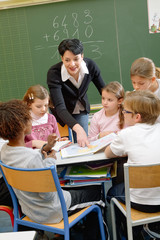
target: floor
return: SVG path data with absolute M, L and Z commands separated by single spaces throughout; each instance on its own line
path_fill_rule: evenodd
M 5 232 L 11 232 L 13 231 L 10 219 L 8 214 L 2 211 L 0 211 L 0 233 Z M 111 235 L 111 230 L 112 232 L 111 228 L 110 213 L 110 208 L 108 204 L 107 207 L 107 218 L 108 226 L 110 234 Z M 73 232 L 72 235 L 73 235 L 73 239 L 78 240 L 83 240 L 82 233 L 80 232 Z M 52 233 L 48 233 L 48 232 L 46 233 L 49 238 L 49 240 L 54 240 L 54 234 Z M 106 192 L 109 187 L 110 187 L 110 183 L 107 183 L 106 186 Z M 110 235 L 110 240 L 112 240 L 112 235 L 111 237 Z
M 3 232 L 12 232 L 12 227 L 9 215 L 6 213 L 2 211 L 0 211 L 0 233 Z

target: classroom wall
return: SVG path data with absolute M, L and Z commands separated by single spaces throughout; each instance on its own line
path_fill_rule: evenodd
M 94 60 L 99 66 L 103 78 L 106 83 L 116 80 L 123 84 L 125 90 L 132 90 L 132 87 L 129 74 L 129 70 L 132 63 L 136 58 L 144 56 L 151 58 L 155 62 L 156 66 L 160 66 L 159 55 L 159 34 L 149 34 L 148 25 L 148 19 L 147 0 L 69 0 L 69 1 L 17 8 L 0 10 L 0 81 L 1 85 L 0 92 L 0 100 L 5 101 L 14 98 L 22 98 L 25 92 L 29 86 L 39 83 L 47 87 L 46 82 L 46 78 L 47 72 L 50 66 L 60 61 L 60 57 L 57 51 L 57 47 L 61 40 L 65 38 L 78 38 L 84 43 L 84 55 Z M 101 98 L 92 83 L 88 92 L 89 99 L 92 104 L 101 102 Z

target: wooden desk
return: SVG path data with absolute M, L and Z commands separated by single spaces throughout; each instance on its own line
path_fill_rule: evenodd
M 0 233 L 0 240 L 23 240 L 21 239 L 26 240 L 34 240 L 35 238 L 36 232 L 34 231 L 23 231 L 21 232 L 14 232 Z

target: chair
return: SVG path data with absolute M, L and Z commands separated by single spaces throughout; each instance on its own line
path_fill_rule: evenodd
M 64 198 L 63 195 L 55 168 L 55 166 L 51 166 L 50 168 L 38 169 L 28 169 L 14 168 L 6 165 L 0 162 L 1 167 L 3 176 L 9 189 L 13 201 L 14 211 L 14 231 L 18 231 L 18 225 L 28 226 L 33 228 L 51 232 L 58 234 L 63 235 L 65 240 L 70 240 L 70 235 L 69 230 L 77 223 L 87 215 L 93 211 L 97 212 L 98 216 L 99 224 L 101 235 L 102 240 L 105 240 L 105 236 L 103 223 L 101 210 L 99 206 L 95 205 L 85 208 L 74 214 L 69 217 L 68 216 Z M 57 191 L 60 199 L 63 215 L 63 219 L 60 223 L 54 224 L 40 224 L 32 221 L 29 217 L 24 215 L 20 219 L 18 212 L 18 202 L 15 194 L 12 188 L 15 188 L 23 191 L 36 192 L 52 192 Z
M 127 228 L 128 240 L 133 240 L 132 227 L 145 224 L 148 223 L 160 221 L 160 212 L 154 213 L 145 213 L 131 208 L 130 199 L 130 192 L 129 188 L 149 188 L 160 187 L 160 164 L 148 165 L 138 165 L 125 163 L 124 165 L 125 189 L 125 200 L 126 204 L 123 204 L 116 199 L 117 198 L 112 198 L 111 201 L 111 212 L 112 222 L 113 236 L 113 240 L 117 240 L 116 227 L 115 210 L 114 206 L 116 205 L 119 208 L 126 218 L 127 224 Z
M 64 127 L 63 127 L 57 122 L 58 127 L 59 131 L 61 137 L 68 137 L 71 142 L 72 142 L 72 132 L 71 128 L 68 127 L 68 125 L 64 125 Z
M 0 205 L 0 211 L 3 211 L 9 214 L 11 220 L 12 228 L 14 225 L 14 221 L 13 208 L 9 206 L 4 205 Z

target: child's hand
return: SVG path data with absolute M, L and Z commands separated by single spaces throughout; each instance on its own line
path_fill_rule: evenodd
M 114 131 L 104 131 L 106 132 L 102 132 L 99 134 L 99 138 L 101 138 L 112 133 Z
M 68 140 L 68 137 L 61 137 L 63 138 L 59 138 L 58 141 L 64 141 Z
M 42 147 L 41 152 L 44 154 L 45 151 L 48 155 L 50 154 L 49 151 L 53 152 L 52 151 L 51 148 L 52 150 L 52 148 L 55 144 L 58 139 L 57 135 L 55 133 L 48 136 L 48 142 Z
M 32 140 L 32 148 L 34 148 L 41 149 L 44 144 L 48 142 L 40 140 Z
M 56 159 L 56 154 L 54 153 L 57 153 L 53 150 L 52 150 L 48 153 L 44 151 L 42 152 L 44 156 L 44 158 L 52 158 Z
M 51 148 L 54 146 L 59 137 L 54 133 L 48 136 L 48 144 L 50 147 Z

